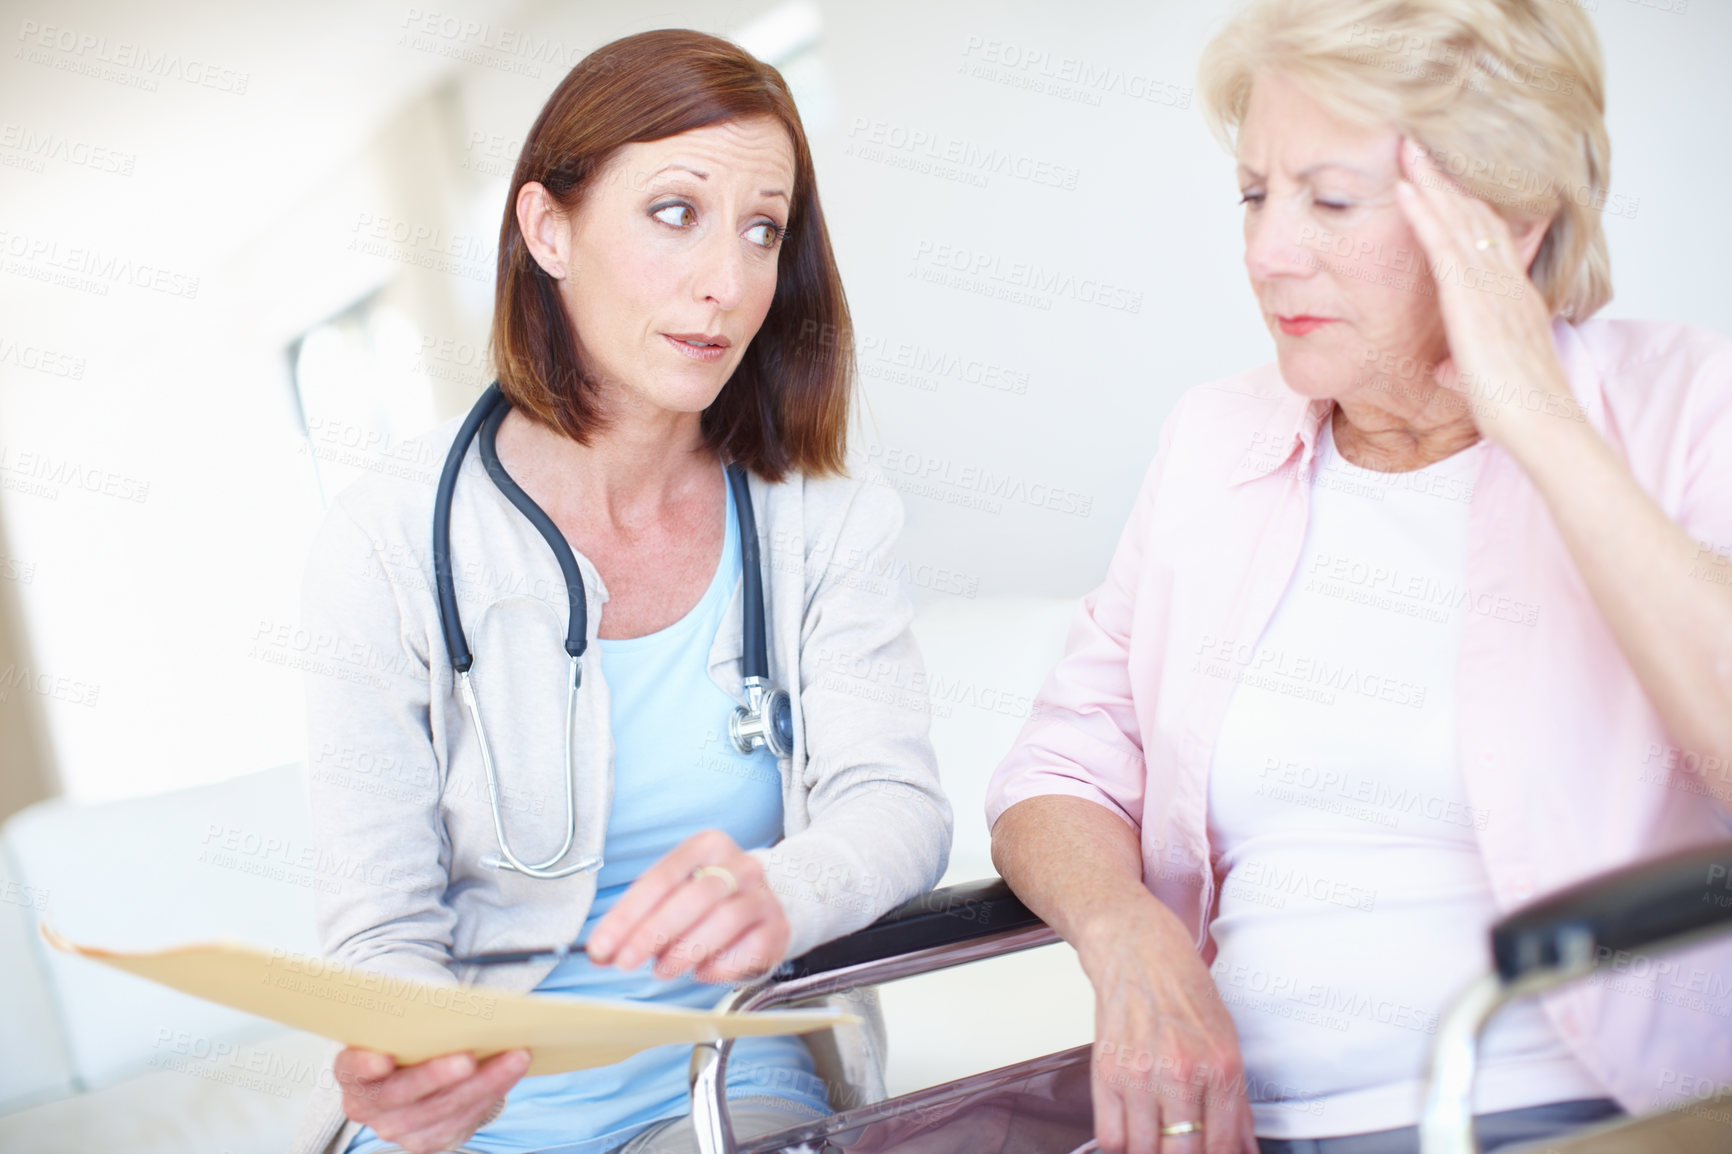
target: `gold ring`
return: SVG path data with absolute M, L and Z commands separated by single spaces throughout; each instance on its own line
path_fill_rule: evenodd
M 1494 239 L 1489 237 L 1480 237 L 1476 242 L 1475 248 L 1479 251 L 1484 251 L 1497 246 L 1498 242 Z
M 1164 1137 L 1169 1137 L 1200 1133 L 1204 1128 L 1201 1122 L 1195 1121 L 1186 1121 L 1162 1126 L 1159 1132 Z
M 708 876 L 720 878 L 728 885 L 730 897 L 739 892 L 739 886 L 735 875 L 725 867 L 717 865 L 703 865 L 693 869 L 690 876 L 693 881 Z

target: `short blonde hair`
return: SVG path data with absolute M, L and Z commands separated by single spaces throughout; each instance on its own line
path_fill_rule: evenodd
M 1604 122 L 1603 64 L 1598 39 L 1578 0 L 1247 0 L 1202 53 L 1198 93 L 1212 131 L 1232 150 L 1258 72 L 1277 70 L 1350 119 L 1393 125 L 1424 147 L 1447 172 L 1509 219 L 1553 217 L 1529 273 L 1553 313 L 1580 322 L 1604 306 L 1612 295 L 1608 252 L 1601 222 L 1610 176 L 1609 141 Z

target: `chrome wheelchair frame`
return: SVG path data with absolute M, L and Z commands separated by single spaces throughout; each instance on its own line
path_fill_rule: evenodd
M 817 948 L 782 965 L 767 980 L 732 993 L 718 1008 L 737 1011 L 768 1009 L 897 980 L 1058 942 L 1062 939 L 1015 897 L 1002 879 L 994 878 L 938 889 L 904 904 L 860 931 Z M 702 1154 L 738 1154 L 724 1089 L 732 1038 L 695 1045 L 691 1063 L 692 1114 Z M 861 1108 L 862 1118 L 884 1113 L 906 1099 L 931 1099 L 928 1091 Z M 1035 1062 L 1076 1061 L 1078 1051 L 1067 1051 Z
M 1466 990 L 1441 1021 L 1433 1051 L 1419 1139 L 1422 1154 L 1478 1154 L 1471 1107 L 1479 1036 L 1497 1010 L 1511 1001 L 1587 976 L 1623 952 L 1679 948 L 1732 928 L 1732 842 L 1723 842 L 1603 874 L 1530 904 L 1499 921 L 1490 932 L 1494 971 Z M 1060 938 L 1013 895 L 1003 879 L 993 878 L 933 891 L 898 908 L 864 929 L 782 964 L 767 980 L 731 993 L 720 1008 L 761 1011 L 1055 943 Z M 1533 1149 L 1588 1153 L 1661 1149 L 1732 1149 L 1727 1133 L 1706 1131 L 1719 1108 L 1732 1117 L 1732 1089 L 1707 1102 L 1599 1125 Z M 962 1093 L 1001 1090 L 1022 1078 L 1051 1078 L 1088 1067 L 1090 1047 L 1084 1046 L 830 1116 L 863 1126 L 892 1116 L 904 1105 L 942 1103 Z M 690 1066 L 692 1112 L 701 1154 L 742 1154 L 730 1122 L 725 1086 L 731 1039 L 695 1045 Z M 811 1126 L 755 1137 L 745 1154 L 766 1154 L 798 1141 Z M 1709 1136 L 1703 1146 L 1653 1145 L 1693 1126 Z M 1053 1152 L 1092 1148 L 1088 1142 Z
M 1722 842 L 1617 870 L 1584 881 L 1518 910 L 1493 926 L 1490 939 L 1495 970 L 1467 988 L 1440 1023 L 1434 1048 L 1420 1136 L 1422 1154 L 1479 1154 L 1472 1123 L 1472 1100 L 1479 1036 L 1496 1011 L 1514 999 L 1547 990 L 1587 976 L 1621 954 L 1636 950 L 1661 951 L 1688 945 L 1732 928 L 1732 842 Z M 1651 1150 L 1659 1132 L 1669 1126 L 1685 1127 L 1707 1116 L 1700 1107 L 1682 1106 L 1666 1112 L 1594 1126 L 1569 1137 L 1569 1149 Z M 1732 1136 L 1724 1134 L 1703 1149 L 1732 1149 Z M 1732 1090 L 1718 1097 L 1732 1113 Z

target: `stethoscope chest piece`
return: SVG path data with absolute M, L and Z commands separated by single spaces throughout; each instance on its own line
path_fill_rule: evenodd
M 746 705 L 737 707 L 729 719 L 729 735 L 735 747 L 741 754 L 750 754 L 761 744 L 778 759 L 791 756 L 793 749 L 793 724 L 791 699 L 787 691 L 766 687 L 762 679 L 748 676 L 743 684 L 748 700 Z

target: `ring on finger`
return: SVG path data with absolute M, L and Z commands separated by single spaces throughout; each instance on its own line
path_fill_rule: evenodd
M 1193 1120 L 1160 1126 L 1160 1134 L 1164 1137 L 1174 1137 L 1203 1132 L 1203 1126 L 1201 1122 Z
M 704 877 L 716 877 L 722 880 L 728 887 L 730 897 L 738 893 L 740 889 L 737 879 L 733 873 L 725 867 L 717 865 L 703 865 L 693 869 L 689 877 L 694 880 Z
M 1476 240 L 1475 245 L 1477 250 L 1483 252 L 1498 246 L 1498 241 L 1494 238 L 1482 236 Z

